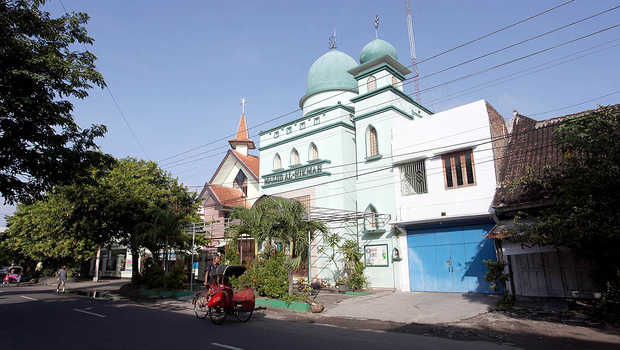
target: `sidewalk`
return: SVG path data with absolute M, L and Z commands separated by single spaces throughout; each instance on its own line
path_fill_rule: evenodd
M 323 315 L 331 317 L 339 317 L 359 319 L 388 321 L 402 323 L 413 323 L 434 324 L 460 321 L 488 312 L 488 307 L 497 304 L 498 297 L 493 295 L 476 294 L 442 293 L 401 292 L 385 291 L 377 291 L 370 295 L 347 298 L 326 308 Z

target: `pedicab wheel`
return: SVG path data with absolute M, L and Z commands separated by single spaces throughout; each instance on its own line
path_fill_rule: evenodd
M 251 318 L 253 313 L 253 309 L 248 310 L 243 308 L 238 308 L 236 311 L 236 317 L 239 321 L 244 323 L 249 321 Z
M 208 310 L 209 317 L 211 321 L 215 324 L 219 325 L 223 323 L 226 317 L 226 312 L 223 308 L 219 307 L 209 307 Z
M 196 316 L 200 319 L 204 319 L 207 317 L 208 313 L 208 301 L 207 299 L 204 295 L 200 295 L 195 302 L 194 307 L 194 311 Z

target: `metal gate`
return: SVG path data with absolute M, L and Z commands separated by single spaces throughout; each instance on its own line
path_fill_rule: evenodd
M 483 260 L 497 260 L 493 241 L 485 237 L 493 225 L 487 224 L 472 225 L 444 227 L 408 230 L 408 256 L 410 276 L 410 286 L 412 291 L 493 293 L 485 279 L 487 268 Z

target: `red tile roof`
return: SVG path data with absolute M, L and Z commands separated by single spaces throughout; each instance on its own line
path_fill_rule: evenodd
M 208 187 L 210 191 L 214 194 L 215 198 L 221 205 L 226 206 L 232 207 L 237 206 L 242 206 L 249 207 L 249 203 L 247 201 L 245 196 L 241 190 L 235 188 L 231 188 L 218 185 L 209 184 Z
M 252 155 L 245 156 L 237 151 L 232 150 L 234 151 L 232 151 L 239 160 L 244 163 L 247 168 L 258 178 L 259 176 L 259 157 Z

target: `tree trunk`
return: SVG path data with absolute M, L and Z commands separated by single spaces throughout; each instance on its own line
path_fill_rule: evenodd
M 292 269 L 289 269 L 288 274 L 288 292 L 289 296 L 292 296 L 293 294 L 293 273 Z
M 139 248 L 132 246 L 130 248 L 132 256 L 132 283 L 137 283 L 139 278 Z

